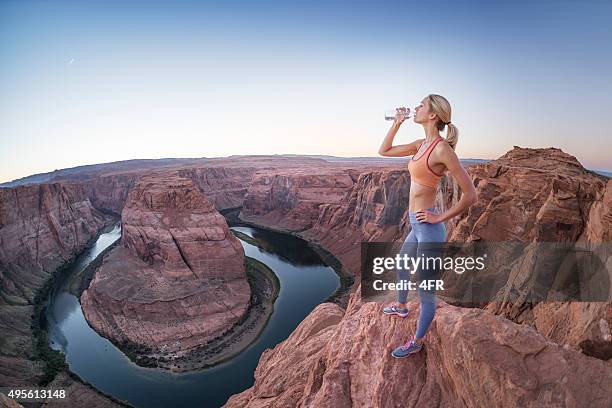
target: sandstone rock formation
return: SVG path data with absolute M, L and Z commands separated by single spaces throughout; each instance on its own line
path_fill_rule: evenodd
M 495 242 L 516 241 L 529 243 L 548 242 L 589 242 L 596 243 L 609 242 L 612 235 L 612 181 L 585 169 L 576 158 L 556 148 L 541 149 L 515 148 L 491 163 L 471 166 L 468 170 L 478 191 L 478 202 L 461 217 L 451 221 L 447 225 L 450 231 L 448 241 L 462 242 L 479 241 Z M 612 339 L 609 328 L 612 324 L 612 307 L 611 303 L 561 302 L 543 302 L 531 305 L 524 302 L 508 302 L 501 297 L 488 305 L 487 309 L 520 323 L 529 324 L 558 343 L 604 359 L 612 357 Z M 531 270 L 516 270 L 511 273 L 507 289 L 526 290 L 524 284 L 531 285 L 533 281 L 525 278 Z M 445 198 L 449 206 L 458 199 L 455 187 Z M 610 265 L 611 259 L 603 262 Z
M 44 377 L 44 362 L 36 359 L 32 327 L 34 317 L 36 295 L 59 270 L 59 268 L 69 262 L 95 238 L 108 221 L 103 215 L 93 208 L 81 186 L 71 186 L 60 184 L 41 184 L 15 187 L 8 189 L 0 188 L 0 325 L 1 329 L 0 354 L 0 385 L 5 386 L 36 386 Z M 83 392 L 95 399 L 98 393 L 90 389 Z M 112 407 L 112 402 L 101 397 Z
M 362 302 L 358 289 L 352 295 L 346 312 L 335 304 L 325 303 L 317 306 L 286 340 L 263 353 L 256 370 L 254 386 L 230 398 L 224 407 L 349 407 L 356 406 L 379 407 L 430 406 L 457 407 L 562 407 L 609 407 L 612 403 L 612 365 L 605 362 L 559 346 L 530 328 L 515 323 L 484 310 L 460 308 L 439 302 L 437 316 L 426 337 L 427 344 L 421 352 L 404 359 L 395 359 L 390 354 L 395 347 L 406 341 L 414 332 L 418 315 L 418 304 L 409 302 L 410 316 L 405 319 L 381 314 L 382 304 L 374 302 Z
M 66 398 L 62 399 L 51 399 L 45 402 L 41 407 L 48 408 L 60 408 L 73 407 L 78 408 L 82 407 L 101 408 L 124 408 L 132 406 L 109 395 L 99 392 L 90 384 L 79 381 L 75 381 L 73 378 L 75 375 L 71 373 L 61 372 L 55 378 L 48 386 L 48 388 L 57 389 L 62 389 L 66 391 Z M 30 406 L 26 405 L 27 408 Z
M 512 240 L 527 242 L 576 242 L 589 222 L 588 213 L 595 202 L 601 200 L 605 190 L 607 178 L 588 171 L 574 157 L 555 148 L 541 149 L 515 148 L 491 163 L 470 166 L 468 171 L 473 180 L 478 192 L 478 202 L 469 209 L 463 217 L 459 217 L 448 223 L 452 233 L 447 237 L 451 241 L 464 242 L 474 240 L 497 242 Z M 610 220 L 606 221 L 602 213 L 601 222 L 607 223 L 598 230 L 610 230 Z M 454 197 L 447 197 L 451 203 L 459 199 L 458 195 L 454 193 Z
M 82 183 L 87 194 L 94 207 L 100 210 L 114 213 L 120 215 L 127 199 L 129 191 L 133 186 L 138 178 L 138 174 L 120 174 L 118 175 L 111 175 L 90 179 Z
M 244 221 L 278 230 L 290 232 L 323 246 L 340 260 L 348 273 L 354 276 L 359 274 L 360 241 L 391 241 L 398 238 L 406 229 L 406 219 L 409 188 L 409 178 L 405 170 L 394 169 L 351 168 L 337 166 L 323 168 L 283 169 L 272 171 L 257 171 L 245 198 L 239 218 Z
M 0 317 L 3 329 L 3 340 L 0 344 L 1 359 L 24 359 L 33 353 L 30 326 L 36 292 L 48 281 L 56 270 L 80 252 L 105 224 L 105 218 L 93 208 L 81 189 L 75 186 L 70 187 L 59 184 L 41 184 L 0 190 Z M 15 361 L 15 366 L 23 366 L 23 370 L 4 372 L 0 375 L 0 382 L 5 385 L 21 383 L 24 378 L 12 378 L 13 375 L 35 376 L 40 374 L 33 364 L 27 360 L 23 363 Z
M 0 406 L 4 408 L 23 408 L 23 405 L 19 404 L 15 400 L 10 398 L 3 393 L 0 393 Z
M 244 316 L 249 306 L 250 290 L 244 267 L 244 252 L 239 240 L 232 235 L 224 219 L 191 180 L 172 174 L 160 174 L 142 177 L 132 189 L 122 213 L 122 245 L 112 250 L 104 260 L 87 290 L 81 295 L 81 302 L 86 319 L 99 333 L 120 344 L 144 346 L 146 355 L 177 357 L 194 347 L 200 346 L 223 333 Z
M 206 167 L 181 170 L 177 173 L 183 177 L 191 178 L 198 187 L 213 204 L 218 211 L 242 206 L 242 204 L 253 176 L 257 168 L 252 166 L 238 167 L 231 167 L 218 166 L 214 167 Z

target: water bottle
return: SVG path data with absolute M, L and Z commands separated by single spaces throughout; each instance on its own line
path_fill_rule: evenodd
M 385 120 L 389 121 L 390 120 L 395 120 L 396 110 L 388 110 L 386 111 L 385 112 Z M 410 108 L 406 108 L 405 120 L 414 117 L 415 110 L 414 112 L 414 110 Z

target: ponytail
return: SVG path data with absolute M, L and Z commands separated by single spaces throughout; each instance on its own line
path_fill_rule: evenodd
M 447 127 L 446 134 L 446 139 L 445 139 L 453 150 L 455 150 L 458 140 L 458 132 L 459 134 L 457 127 L 451 123 L 445 126 Z
M 451 123 L 451 106 L 447 99 L 440 95 L 434 94 L 429 94 L 428 97 L 431 110 L 439 117 L 436 126 L 439 131 L 443 131 L 446 125 L 446 140 L 453 150 L 455 150 L 458 140 L 458 128 Z

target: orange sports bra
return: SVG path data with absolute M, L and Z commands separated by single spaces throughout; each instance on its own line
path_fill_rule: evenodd
M 443 175 L 439 175 L 432 170 L 428 163 L 428 160 L 431 152 L 438 142 L 445 139 L 441 137 L 432 142 L 423 154 L 419 157 L 415 159 L 416 153 L 412 157 L 408 164 L 408 170 L 412 179 L 419 184 L 435 188 L 437 186 L 440 179 Z M 424 156 L 426 156 L 425 160 L 419 160 Z M 422 146 L 422 142 L 419 148 Z

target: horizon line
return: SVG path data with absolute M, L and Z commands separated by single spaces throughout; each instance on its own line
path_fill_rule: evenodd
M 128 159 L 105 162 L 84 164 L 30 174 L 10 180 L 0 181 L 0 185 L 13 183 L 31 177 L 46 175 L 66 170 L 72 170 L 92 166 L 109 165 L 140 161 L 187 160 L 218 159 L 226 159 L 234 157 L 272 157 L 277 156 L 300 157 L 325 157 L 347 159 L 371 159 L 384 161 L 385 160 L 405 160 L 407 156 L 396 157 L 384 156 L 341 156 L 325 154 L 309 154 L 287 153 L 276 153 L 272 154 L 236 154 L 225 156 L 178 157 L 139 158 Z M 584 169 L 612 173 L 612 168 L 588 168 L 583 165 Z M 490 161 L 497 159 L 485 158 L 480 158 L 471 157 L 467 158 L 458 158 L 465 161 L 474 160 Z M 550 148 L 559 149 L 552 147 L 534 149 L 546 149 Z

